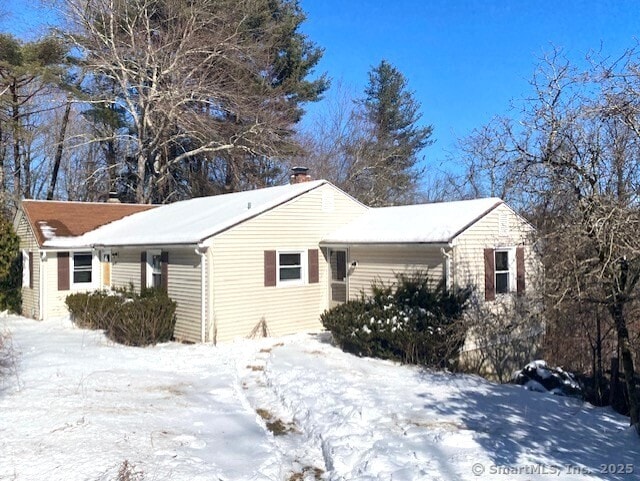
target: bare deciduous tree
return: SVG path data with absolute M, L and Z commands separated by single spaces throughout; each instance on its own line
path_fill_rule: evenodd
M 593 306 L 591 314 L 606 312 L 615 333 L 630 406 L 631 423 L 637 425 L 640 416 L 631 343 L 637 332 L 628 332 L 637 326 L 629 320 L 628 312 L 638 302 L 640 275 L 640 208 L 639 186 L 640 178 L 640 114 L 638 63 L 635 52 L 628 52 L 617 62 L 594 62 L 587 71 L 579 71 L 556 52 L 543 61 L 532 82 L 533 94 L 525 103 L 516 121 L 503 121 L 482 131 L 468 144 L 480 160 L 480 170 L 476 170 L 477 163 L 471 161 L 465 181 L 473 180 L 474 185 L 500 186 L 502 196 L 515 199 L 533 215 L 543 239 L 543 257 L 546 269 L 546 296 L 551 324 L 571 323 L 572 306 Z M 588 309 L 582 309 L 582 314 L 573 319 L 574 328 L 588 328 L 594 346 L 601 346 L 602 320 L 585 321 Z
M 85 68 L 94 74 L 94 102 L 106 109 L 121 109 L 123 124 L 114 132 L 133 166 L 131 179 L 137 202 L 166 201 L 184 173 L 179 167 L 192 161 L 224 163 L 226 189 L 232 191 L 239 188 L 239 172 L 245 159 L 280 158 L 296 151 L 297 147 L 291 138 L 292 128 L 301 116 L 301 103 L 315 100 L 326 87 L 324 76 L 312 82 L 305 80 L 322 53 L 297 30 L 304 17 L 295 0 L 172 0 L 65 0 L 66 10 L 74 32 L 70 37 L 83 53 Z M 113 88 L 104 91 L 98 86 L 108 81 Z

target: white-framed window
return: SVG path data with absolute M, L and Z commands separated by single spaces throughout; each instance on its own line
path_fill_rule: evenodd
M 495 294 L 505 294 L 516 290 L 516 274 L 515 249 L 507 248 L 503 249 L 496 249 L 494 253 L 495 269 Z
M 148 288 L 162 288 L 162 254 L 160 250 L 152 250 L 147 252 L 147 273 L 146 280 Z
M 27 287 L 25 288 L 31 287 L 31 274 L 32 266 L 31 266 L 29 253 L 25 250 L 22 250 L 22 287 Z
M 276 262 L 277 281 L 278 285 L 298 285 L 306 283 L 307 270 L 306 265 L 307 265 L 306 250 L 286 250 L 286 251 L 277 251 Z
M 94 277 L 94 254 L 90 251 L 77 251 L 71 253 L 70 258 L 71 264 L 70 268 L 71 282 L 71 286 L 75 288 L 88 288 L 93 286 L 95 280 Z

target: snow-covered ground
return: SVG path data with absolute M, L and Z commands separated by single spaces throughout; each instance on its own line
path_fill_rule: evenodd
M 0 329 L 11 333 L 19 364 L 15 373 L 4 379 L 0 392 L 0 480 L 114 480 L 125 459 L 139 474 L 134 479 L 155 480 L 471 480 L 475 479 L 508 480 L 607 480 L 640 479 L 640 439 L 627 425 L 627 418 L 571 399 L 527 391 L 521 387 L 495 385 L 476 377 L 428 372 L 422 369 L 348 355 L 331 346 L 323 335 L 235 342 L 224 346 L 165 344 L 150 348 L 134 348 L 115 345 L 98 332 L 77 329 L 66 319 L 38 322 L 14 316 L 0 317 Z

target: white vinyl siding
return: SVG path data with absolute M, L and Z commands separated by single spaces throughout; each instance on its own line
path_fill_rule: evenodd
M 283 288 L 264 286 L 264 252 L 268 250 L 278 251 L 319 249 L 319 243 L 322 238 L 366 211 L 365 207 L 330 185 L 323 185 L 286 203 L 217 235 L 210 240 L 213 302 L 212 313 L 218 342 L 250 334 L 253 328 L 264 320 L 271 335 L 283 335 L 296 332 L 320 330 L 319 316 L 328 306 L 328 271 L 324 248 L 319 252 L 319 283 L 306 283 Z M 328 207 L 332 202 L 334 211 L 330 212 Z
M 367 295 L 371 295 L 371 285 L 373 281 L 389 284 L 395 282 L 397 273 L 405 273 L 409 274 L 418 271 L 426 272 L 435 284 L 441 280 L 444 272 L 444 257 L 439 247 L 425 245 L 352 245 L 349 250 L 349 262 L 357 265 L 348 265 L 348 275 L 349 299 L 357 299 L 363 291 Z

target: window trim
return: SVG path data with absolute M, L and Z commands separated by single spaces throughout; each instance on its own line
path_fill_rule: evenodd
M 280 250 L 276 250 L 276 287 L 285 287 L 306 285 L 308 282 L 308 264 L 307 249 L 284 249 Z M 298 279 L 281 280 L 280 275 L 280 271 L 281 267 L 280 262 L 280 256 L 284 254 L 296 254 L 300 256 L 300 278 Z
M 509 295 L 517 291 L 517 276 L 516 253 L 516 247 L 501 247 L 499 248 L 495 248 L 493 253 L 494 259 L 494 288 L 496 296 L 500 296 Z M 498 270 L 496 257 L 498 253 L 507 253 L 507 270 Z M 498 284 L 497 279 L 499 274 L 504 274 L 505 272 L 508 276 L 507 281 L 507 292 L 498 292 Z
M 97 278 L 99 275 L 99 270 L 97 267 L 97 257 L 95 252 L 91 250 L 77 250 L 69 252 L 69 290 L 87 290 L 95 289 L 97 285 Z M 79 254 L 89 254 L 91 257 L 91 282 L 74 282 L 74 273 L 76 269 L 75 262 L 75 256 Z

